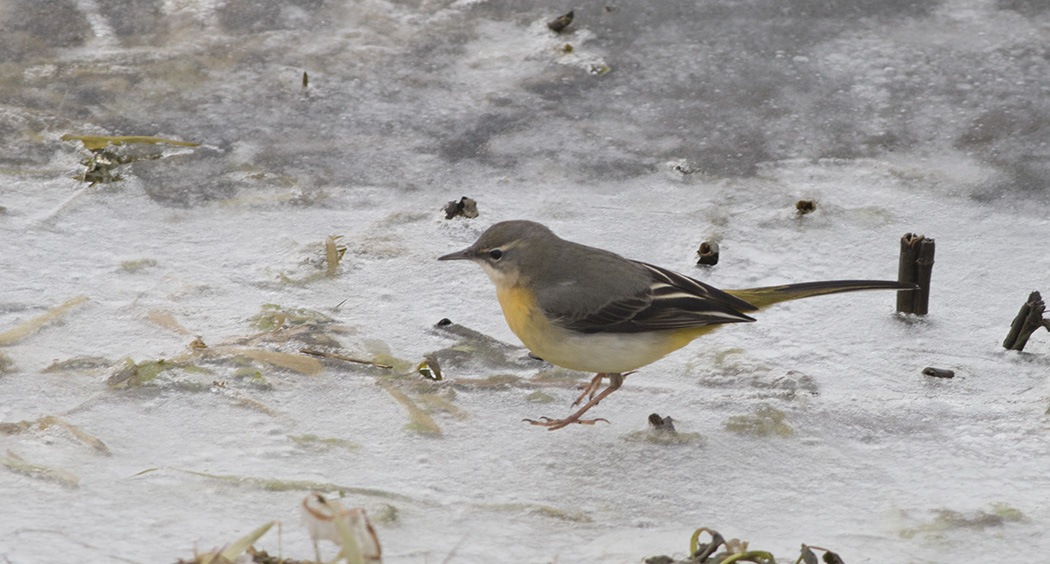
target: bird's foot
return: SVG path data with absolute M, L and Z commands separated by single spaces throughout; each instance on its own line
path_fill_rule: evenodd
M 572 424 L 580 424 L 593 425 L 599 421 L 609 423 L 607 419 L 600 418 L 589 420 L 580 419 L 587 411 L 596 405 L 603 399 L 615 391 L 622 385 L 624 376 L 631 374 L 606 373 L 595 375 L 587 389 L 600 387 L 601 378 L 609 377 L 610 383 L 605 390 L 593 397 L 582 407 L 571 415 L 563 419 L 551 419 L 543 416 L 540 420 L 523 419 L 531 424 L 545 427 L 549 430 L 556 430 Z M 588 391 L 583 394 L 587 395 Z
M 610 423 L 607 419 L 601 418 L 586 420 L 580 419 L 574 415 L 563 419 L 552 419 L 548 417 L 542 417 L 538 420 L 524 419 L 522 421 L 535 425 L 545 427 L 551 431 L 565 427 L 571 424 L 594 425 L 598 422 Z

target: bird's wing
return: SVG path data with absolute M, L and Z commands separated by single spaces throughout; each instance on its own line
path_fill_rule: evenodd
M 755 321 L 740 311 L 753 311 L 757 308 L 745 301 L 696 280 L 656 266 L 636 262 L 650 273 L 651 281 L 648 287 L 637 293 L 611 302 L 592 312 L 567 314 L 547 311 L 547 315 L 557 325 L 572 330 L 587 333 L 610 332 L 637 332 L 693 328 L 726 323 Z

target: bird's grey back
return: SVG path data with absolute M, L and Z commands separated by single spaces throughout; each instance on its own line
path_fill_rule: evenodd
M 574 317 L 591 313 L 614 301 L 636 295 L 647 290 L 653 279 L 645 268 L 636 263 L 611 252 L 559 239 L 560 244 L 547 247 L 557 249 L 555 253 L 548 253 L 539 264 L 543 264 L 539 278 L 545 282 L 536 289 L 538 305 L 550 315 Z

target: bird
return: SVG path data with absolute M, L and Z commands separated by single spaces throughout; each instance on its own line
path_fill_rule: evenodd
M 508 220 L 492 225 L 468 248 L 438 257 L 439 261 L 466 260 L 479 264 L 495 286 L 498 300 L 509 328 L 533 354 L 550 363 L 568 369 L 596 374 L 572 405 L 577 407 L 586 397 L 589 401 L 571 415 L 558 419 L 546 418 L 522 420 L 553 431 L 574 424 L 592 425 L 606 418 L 582 419 L 584 414 L 622 386 L 625 377 L 725 324 L 756 321 L 748 314 L 785 301 L 821 295 L 864 290 L 915 290 L 915 284 L 873 280 L 835 280 L 723 291 L 693 278 L 648 263 L 627 259 L 613 252 L 565 240 L 540 223 L 526 220 Z M 610 380 L 608 386 L 598 393 L 604 379 Z

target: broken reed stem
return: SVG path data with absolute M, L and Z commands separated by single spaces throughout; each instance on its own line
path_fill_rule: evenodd
M 917 283 L 920 288 L 912 293 L 916 294 L 915 297 L 915 309 L 913 313 L 920 315 L 924 315 L 928 314 L 930 289 L 934 261 L 935 243 L 933 239 L 922 238 L 919 244 L 917 263 Z
M 912 291 L 899 291 L 897 295 L 897 311 L 901 313 L 911 313 L 919 315 L 928 314 L 930 286 L 934 261 L 935 243 L 933 239 L 928 239 L 921 235 L 906 233 L 901 240 L 901 250 L 899 262 L 898 282 L 917 284 L 919 289 Z
M 1035 291 L 1030 294 L 1025 304 L 1021 307 L 1019 312 L 1012 322 L 1010 331 L 1003 343 L 1004 349 L 1022 351 L 1033 332 L 1040 327 L 1045 327 L 1050 331 L 1050 321 L 1044 320 L 1045 304 L 1039 292 Z

